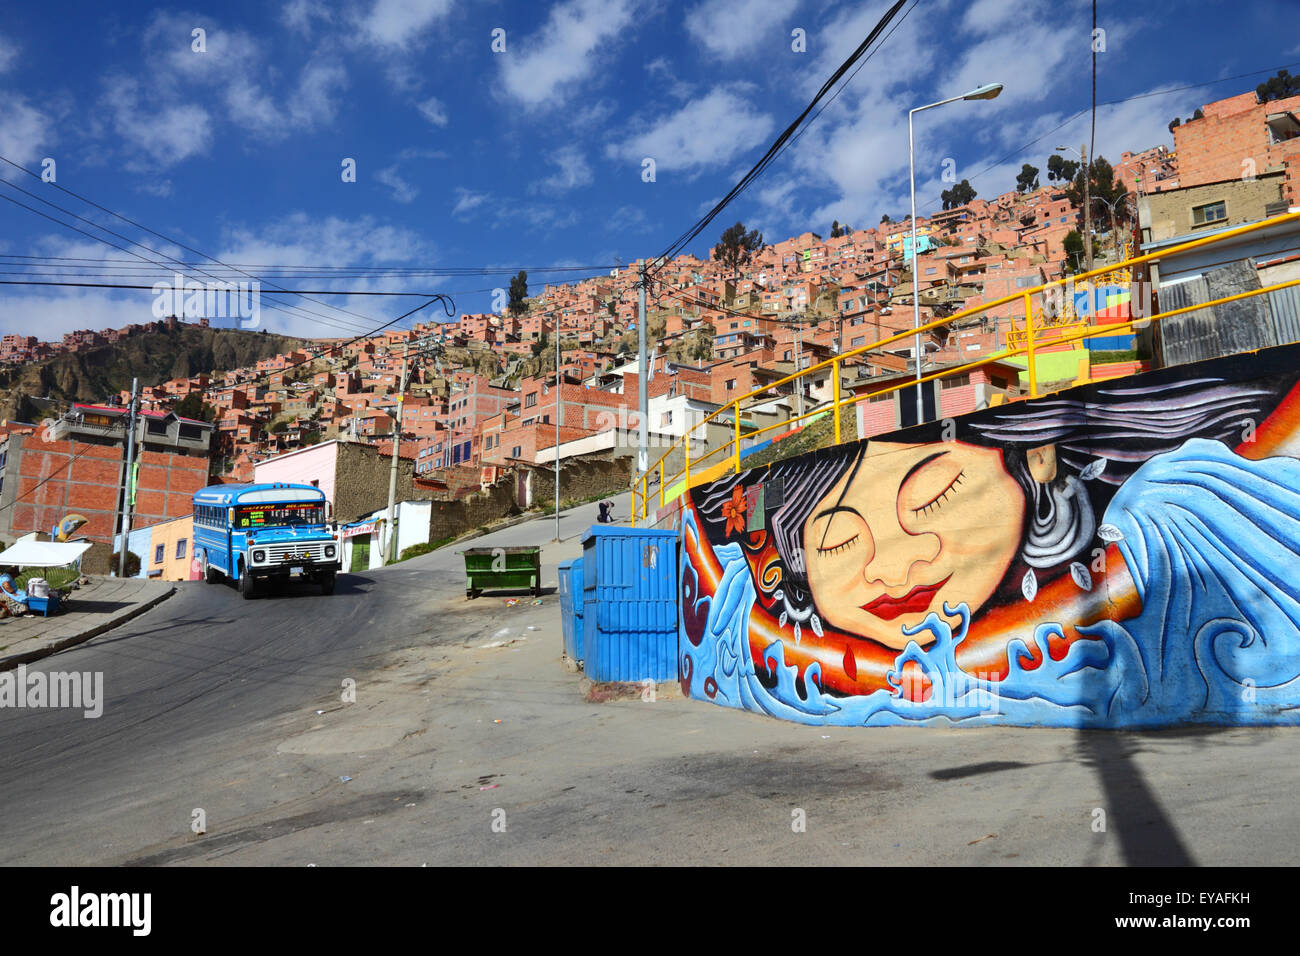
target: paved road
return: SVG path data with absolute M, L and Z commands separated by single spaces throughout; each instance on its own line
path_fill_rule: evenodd
M 342 576 L 332 598 L 304 586 L 284 595 L 245 602 L 229 587 L 187 583 L 175 597 L 122 628 L 40 663 L 45 670 L 103 671 L 106 703 L 98 720 L 67 710 L 0 710 L 0 864 L 116 864 L 727 863 L 947 863 L 1010 864 L 1289 863 L 1300 824 L 1294 785 L 1300 736 L 1285 730 L 1198 730 L 1135 734 L 1002 730 L 826 730 L 793 726 L 684 699 L 667 687 L 657 699 L 588 703 L 579 678 L 561 667 L 558 598 L 507 606 L 498 595 L 465 601 L 459 555 L 443 551 L 367 574 Z M 553 584 L 555 563 L 579 554 L 578 534 L 594 520 L 594 505 L 561 516 L 562 542 L 551 545 L 551 522 L 521 524 L 474 544 L 544 544 L 544 583 Z M 341 700 L 344 679 L 355 680 L 356 702 Z M 205 812 L 205 834 L 190 830 L 196 808 Z

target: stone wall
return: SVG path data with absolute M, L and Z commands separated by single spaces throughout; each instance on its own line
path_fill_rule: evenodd
M 567 501 L 582 501 L 593 497 L 620 494 L 628 490 L 635 465 L 635 458 L 623 456 L 616 457 L 606 454 L 562 459 L 560 465 L 560 492 L 561 504 Z M 554 502 L 555 486 L 553 468 L 545 466 L 524 466 L 531 471 L 531 506 L 543 507 Z
M 334 509 L 335 519 L 343 523 L 350 522 L 375 511 L 387 507 L 391 465 L 391 457 L 370 446 L 360 443 L 340 442 L 338 449 Z M 435 499 L 436 493 L 429 489 L 417 488 L 414 482 L 414 462 L 410 459 L 399 459 L 396 501 Z
M 512 473 L 504 476 L 494 485 L 487 489 L 453 500 L 434 500 L 431 507 L 429 541 L 435 542 L 460 535 L 489 523 L 520 512 L 515 493 L 515 477 Z

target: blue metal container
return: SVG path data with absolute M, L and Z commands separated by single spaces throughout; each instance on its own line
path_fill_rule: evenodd
M 575 590 L 572 579 L 572 561 L 563 561 L 558 566 L 558 591 L 561 609 L 561 618 L 563 639 L 563 652 L 566 657 L 576 659 L 574 652 L 573 616 L 574 596 Z M 580 589 L 577 593 L 581 595 Z
M 590 528 L 583 537 L 584 552 L 582 585 L 584 670 L 591 681 L 669 681 L 677 677 L 677 535 L 675 531 L 599 526 Z
M 570 657 L 576 661 L 584 661 L 583 633 L 584 629 L 584 563 L 582 558 L 573 560 L 571 570 L 572 596 L 572 631 L 573 637 Z
M 559 576 L 559 592 L 562 616 L 563 644 L 564 655 L 575 662 L 583 660 L 582 637 L 583 609 L 583 560 L 579 559 L 563 562 L 558 566 Z

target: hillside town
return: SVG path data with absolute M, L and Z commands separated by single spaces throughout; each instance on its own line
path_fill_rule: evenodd
M 990 199 L 945 192 L 944 209 L 918 218 L 883 216 L 876 226 L 841 225 L 747 248 L 743 226 L 729 257 L 722 242 L 707 261 L 684 254 L 661 266 L 645 307 L 651 353 L 644 369 L 637 361 L 637 261 L 604 275 L 514 296 L 502 310 L 420 322 L 361 338 L 316 339 L 250 366 L 140 384 L 144 449 L 132 538 L 160 526 L 136 552 L 145 558 L 140 574 L 181 579 L 191 574 L 184 545 L 191 492 L 211 482 L 300 480 L 331 487 L 338 517 L 378 534 L 373 553 L 353 560 L 378 562 L 387 467 L 396 454 L 402 466 L 402 501 L 454 501 L 570 462 L 600 465 L 598 481 L 563 486 L 566 502 L 625 489 L 635 469 L 639 375 L 648 375 L 650 439 L 668 443 L 701 418 L 769 383 L 842 354 L 840 388 L 861 390 L 913 369 L 913 339 L 906 335 L 878 350 L 855 351 L 912 328 L 915 296 L 922 324 L 954 314 L 957 318 L 923 336 L 923 368 L 933 369 L 999 353 L 1025 324 L 1016 291 L 1138 255 L 1153 244 L 1263 219 L 1300 203 L 1300 97 L 1263 102 L 1253 91 L 1204 105 L 1191 120 L 1170 124 L 1174 143 L 1124 152 L 1113 166 L 1102 157 L 1092 165 L 1092 250 L 1084 250 L 1080 163 L 1053 154 L 1044 175 L 1027 163 L 1015 189 Z M 106 445 L 91 485 L 83 461 L 32 497 L 26 495 L 58 448 L 33 444 L 45 425 L 6 422 L 0 452 L 1 489 L 0 536 L 4 541 L 48 527 L 70 508 L 90 517 L 84 534 L 111 550 L 130 388 L 94 404 L 73 406 L 53 427 L 67 454 L 87 439 Z M 1145 367 L 1143 338 L 1131 334 L 1063 348 L 1062 383 L 1130 373 Z M 946 415 L 1018 398 L 1021 364 L 993 362 L 973 375 L 944 380 L 939 402 Z M 143 323 L 116 330 L 70 332 L 58 344 L 10 334 L 0 339 L 0 361 L 17 364 L 111 344 L 159 325 Z M 1119 322 L 1139 314 L 1127 288 L 1116 297 L 1083 295 L 1038 322 L 1061 326 L 1082 319 Z M 832 383 L 815 377 L 799 388 L 785 383 L 764 396 L 755 413 L 780 422 L 830 399 Z M 479 523 L 547 500 L 529 485 L 494 511 L 439 524 L 422 516 L 422 530 L 403 545 L 449 539 Z M 859 404 L 856 424 L 863 438 L 906 424 L 892 402 Z M 1004 298 L 1008 301 L 965 321 L 961 313 Z M 367 487 L 349 507 L 335 489 Z M 55 487 L 65 481 L 81 490 L 69 496 Z M 919 277 L 912 275 L 912 231 Z

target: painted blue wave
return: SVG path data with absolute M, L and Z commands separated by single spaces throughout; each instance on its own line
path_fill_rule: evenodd
M 1103 519 L 1121 533 L 1120 549 L 1144 602 L 1140 616 L 1125 622 L 1104 621 L 1079 631 L 1098 640 L 1074 642 L 1063 660 L 1054 662 L 1046 651 L 1050 636 L 1064 636 L 1060 624 L 1043 624 L 1009 643 L 1010 671 L 1003 681 L 987 681 L 956 666 L 955 651 L 967 635 L 970 615 L 966 604 L 944 608 L 904 635 L 934 638 L 927 649 L 912 640 L 898 655 L 888 680 L 897 689 L 904 665 L 912 662 L 932 684 L 929 701 L 911 702 L 892 689 L 848 698 L 820 692 L 815 663 L 799 686 L 796 667 L 785 663 L 784 640 L 775 642 L 754 662 L 746 636 L 756 597 L 754 582 L 738 543 L 713 548 L 724 571 L 716 594 L 697 599 L 708 611 L 699 647 L 682 640 L 683 653 L 690 657 L 689 693 L 706 699 L 705 683 L 715 684 L 714 702 L 799 722 L 841 725 L 1015 725 L 1132 727 L 1181 723 L 1267 724 L 1300 722 L 1300 532 L 1300 461 L 1285 457 L 1250 462 L 1215 441 L 1191 440 L 1177 451 L 1150 459 L 1118 490 Z M 1026 671 L 1035 647 L 1042 664 Z M 688 530 L 699 533 L 688 513 Z

